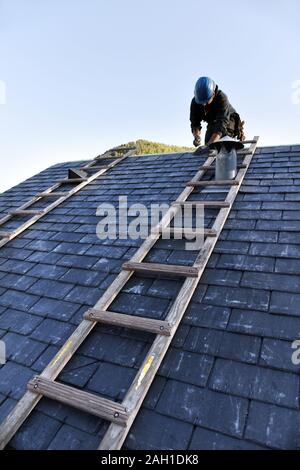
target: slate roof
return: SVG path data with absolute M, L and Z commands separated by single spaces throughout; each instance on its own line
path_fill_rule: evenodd
M 293 365 L 291 343 L 300 337 L 300 146 L 262 148 L 257 150 L 222 234 L 172 344 L 124 445 L 126 449 L 300 449 L 299 366 Z M 122 240 L 99 241 L 94 232 L 99 219 L 94 213 L 102 201 L 116 202 L 119 195 L 128 195 L 129 202 L 172 202 L 205 159 L 187 153 L 129 158 L 58 207 L 0 250 L 0 338 L 7 343 L 8 362 L 0 368 L 0 420 L 4 418 L 24 392 L 29 379 L 42 371 L 79 322 L 87 308 L 95 303 L 120 270 L 122 263 L 130 258 L 142 241 Z M 153 335 L 107 326 L 97 326 L 59 377 L 59 381 L 117 400 L 122 399 L 153 339 Z M 43 398 L 9 445 L 16 449 L 96 449 L 107 427 L 107 422 Z M 109 308 L 115 311 L 163 319 L 183 281 L 134 276 Z M 73 162 L 51 167 L 0 196 L 0 216 L 67 175 L 66 168 L 79 166 L 84 162 Z M 183 250 L 182 241 L 161 240 L 145 259 L 151 261 L 190 264 L 196 253 Z M 205 224 L 210 227 L 215 211 L 209 210 Z M 206 197 L 217 199 L 208 192 Z

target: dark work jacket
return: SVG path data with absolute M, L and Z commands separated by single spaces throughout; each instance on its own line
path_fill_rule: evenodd
M 206 106 L 197 104 L 194 97 L 192 100 L 190 111 L 191 128 L 201 128 L 201 121 L 206 121 L 210 127 L 210 133 L 219 133 L 222 135 L 226 135 L 228 129 L 234 129 L 235 123 L 235 114 L 237 114 L 235 110 L 230 103 L 226 94 L 217 88 L 216 89 L 216 96 L 211 104 Z

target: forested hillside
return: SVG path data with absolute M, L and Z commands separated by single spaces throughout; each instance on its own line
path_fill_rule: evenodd
M 115 148 L 121 147 L 119 148 L 136 147 L 137 149 L 136 155 L 152 154 L 159 153 L 164 153 L 187 152 L 195 150 L 188 147 L 181 146 L 171 145 L 140 139 L 139 140 L 130 142 L 129 143 L 121 145 Z

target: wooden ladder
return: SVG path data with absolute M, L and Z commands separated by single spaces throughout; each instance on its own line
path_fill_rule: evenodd
M 135 148 L 117 148 L 106 152 L 102 155 L 97 157 L 88 164 L 84 166 L 69 170 L 69 178 L 64 179 L 59 181 L 41 193 L 37 194 L 33 198 L 16 209 L 11 211 L 0 220 L 0 227 L 9 222 L 14 218 L 17 218 L 29 216 L 30 218 L 24 222 L 20 221 L 20 225 L 16 228 L 12 230 L 0 230 L 0 248 L 16 237 L 51 211 L 57 207 L 79 191 L 114 167 L 126 158 L 134 153 Z M 56 199 L 42 209 L 36 209 L 30 208 L 43 198 Z M 71 190 L 63 192 L 55 191 L 65 185 L 75 185 Z M 112 159 L 111 163 L 99 166 L 103 159 Z M 122 157 L 116 157 L 113 153 L 123 153 Z M 77 175 L 77 177 L 70 177 L 70 172 Z M 89 177 L 88 174 L 90 171 L 94 172 Z
M 182 204 L 185 204 L 187 199 L 199 184 L 200 180 L 205 173 L 213 168 L 215 157 L 209 156 L 193 178 L 158 224 L 144 241 L 129 262 L 124 263 L 122 270 L 92 309 L 86 312 L 82 321 L 43 372 L 28 383 L 28 390 L 0 426 L 0 448 L 3 449 L 43 396 L 74 407 L 107 420 L 111 423 L 98 449 L 114 450 L 121 448 L 173 338 L 202 275 L 227 218 L 255 151 L 259 137 L 243 143 L 252 145 L 248 148 L 237 153 L 244 158 L 235 179 L 222 182 L 230 188 L 224 201 L 204 201 L 193 201 L 188 204 L 199 204 L 204 202 L 207 207 L 216 207 L 219 211 L 211 229 L 204 230 L 205 240 L 192 266 L 170 265 L 154 263 L 142 263 L 144 258 L 159 239 Z M 124 327 L 154 333 L 156 336 L 122 403 L 116 402 L 54 381 L 76 351 L 93 329 L 99 323 Z M 109 311 L 108 308 L 131 277 L 136 271 L 184 277 L 183 284 L 164 321 Z M 216 182 L 211 180 L 204 185 L 216 186 Z

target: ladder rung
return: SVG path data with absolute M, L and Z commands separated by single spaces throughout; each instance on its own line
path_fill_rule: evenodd
M 170 275 L 176 275 L 190 277 L 197 277 L 199 272 L 198 268 L 190 266 L 178 265 L 171 265 L 156 263 L 148 263 L 140 262 L 142 263 L 130 262 L 125 262 L 122 267 L 125 270 L 129 271 L 133 271 L 153 273 L 158 273 Z
M 222 186 L 228 185 L 230 186 L 239 185 L 239 181 L 234 179 L 232 180 L 211 180 L 207 181 L 203 180 L 192 182 L 194 181 L 189 181 L 187 184 L 187 186 Z
M 80 169 L 85 171 L 90 170 L 99 170 L 106 169 L 104 170 L 108 169 L 107 165 L 100 166 L 96 165 L 98 166 L 88 166 L 80 167 Z
M 98 309 L 90 309 L 84 314 L 84 318 L 93 321 L 97 321 L 101 323 L 128 328 L 146 331 L 153 333 L 167 336 L 171 336 L 171 327 L 169 323 L 165 321 L 123 314 L 109 311 L 105 311 Z
M 211 170 L 209 169 L 215 170 L 215 165 L 213 164 L 209 164 L 211 165 L 204 165 L 200 166 L 199 170 Z M 238 164 L 237 167 L 239 169 L 243 169 L 247 168 L 247 165 L 245 164 Z
M 0 231 L 0 237 L 4 238 L 8 238 L 14 233 L 12 232 L 4 231 Z
M 126 410 L 125 407 L 118 403 L 101 397 L 63 384 L 49 380 L 41 376 L 36 376 L 29 382 L 27 386 L 29 390 L 86 412 L 99 417 L 121 425 L 126 426 L 129 415 Z
M 31 210 L 27 209 L 21 210 L 22 209 L 18 209 L 13 211 L 12 212 L 11 210 L 10 215 L 21 215 L 19 216 L 26 215 L 40 215 L 45 211 L 41 210 Z
M 181 206 L 188 206 L 186 207 L 192 206 L 203 205 L 204 207 L 217 208 L 223 208 L 230 207 L 230 203 L 225 201 L 216 201 L 204 200 L 202 201 L 192 201 L 180 202 L 176 202 L 172 203 L 172 206 L 180 205 Z
M 257 140 L 245 140 L 240 142 L 243 144 L 252 144 L 257 143 Z
M 35 196 L 37 197 L 62 197 L 68 195 L 68 192 L 50 192 L 48 193 L 40 193 Z
M 173 227 L 169 227 L 161 230 L 161 233 L 164 234 L 169 235 L 167 234 L 173 235 L 177 235 L 175 234 L 182 235 L 201 235 L 208 236 L 212 237 L 217 236 L 217 232 L 215 230 L 211 229 L 200 229 Z
M 76 183 L 80 183 L 88 180 L 86 179 L 88 178 L 71 178 L 67 179 L 64 179 L 59 181 L 59 183 L 63 184 Z

